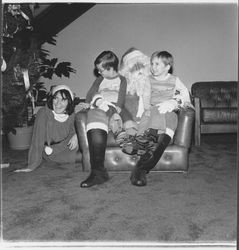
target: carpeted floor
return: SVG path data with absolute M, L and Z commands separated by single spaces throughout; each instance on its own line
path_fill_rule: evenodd
M 131 185 L 129 179 L 129 173 L 117 172 L 110 172 L 110 180 L 105 184 L 87 189 L 80 188 L 80 182 L 86 178 L 88 173 L 82 172 L 80 167 L 76 165 L 66 165 L 44 164 L 34 172 L 28 173 L 14 173 L 13 170 L 24 166 L 27 158 L 27 151 L 12 151 L 5 148 L 3 152 L 3 162 L 10 162 L 10 167 L 2 170 L 2 225 L 3 241 L 8 242 L 26 241 L 33 242 L 52 242 L 56 241 L 69 242 L 142 242 L 229 242 L 236 241 L 236 215 L 237 195 L 236 191 L 237 183 L 237 168 L 236 164 L 237 154 L 236 135 L 211 135 L 204 136 L 201 147 L 193 146 L 190 155 L 190 166 L 188 174 L 153 172 L 148 175 L 148 185 L 144 187 L 136 187 Z

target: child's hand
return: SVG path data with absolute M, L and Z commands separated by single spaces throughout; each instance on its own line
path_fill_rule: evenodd
M 108 101 L 104 100 L 98 107 L 100 109 L 106 112 L 109 110 L 110 106 L 116 108 L 114 104 Z
M 33 171 L 33 169 L 27 168 L 21 168 L 23 169 L 18 169 L 13 172 L 29 172 Z
M 84 102 L 78 104 L 79 110 L 79 111 L 88 109 L 89 107 L 90 109 L 90 104 L 88 103 L 82 103 Z
M 176 109 L 178 104 L 176 100 L 168 100 L 170 101 L 166 101 L 155 105 L 159 108 L 158 109 L 159 113 L 164 114 L 168 112 L 171 112 Z
M 78 139 L 76 133 L 75 136 L 74 134 L 70 140 L 69 139 L 68 146 L 71 151 L 72 150 L 76 149 L 78 146 Z

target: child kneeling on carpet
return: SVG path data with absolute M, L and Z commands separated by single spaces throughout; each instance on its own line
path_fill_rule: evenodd
M 81 160 L 81 155 L 78 149 L 78 141 L 74 125 L 75 118 L 74 107 L 74 95 L 68 86 L 64 85 L 58 85 L 53 88 L 47 101 L 47 105 L 41 108 L 37 113 L 34 125 L 31 145 L 28 154 L 28 164 L 26 168 L 16 170 L 15 172 L 30 172 L 37 168 L 41 163 L 42 159 L 63 164 L 64 163 L 74 163 Z

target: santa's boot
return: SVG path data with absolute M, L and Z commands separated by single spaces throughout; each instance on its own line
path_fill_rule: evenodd
M 99 129 L 92 129 L 87 132 L 88 143 L 89 145 L 90 160 L 91 168 L 91 172 L 87 179 L 81 183 L 81 187 L 83 188 L 87 188 L 95 185 L 104 183 L 105 182 L 109 179 L 108 173 L 105 167 L 104 168 L 105 153 L 107 142 L 107 133 L 105 130 Z
M 131 174 L 130 179 L 132 184 L 138 186 L 144 186 L 147 184 L 146 175 L 150 170 L 154 168 L 160 159 L 167 146 L 169 145 L 171 138 L 169 135 L 165 134 L 160 134 L 158 140 L 158 142 L 156 148 L 152 151 L 150 151 L 141 157 L 136 166 L 133 170 Z

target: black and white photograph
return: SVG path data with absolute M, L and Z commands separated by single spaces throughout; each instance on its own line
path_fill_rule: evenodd
M 238 5 L 237 0 L 225 1 L 127 1 L 52 1 L 4 0 L 1 9 L 1 239 L 0 245 L 5 248 L 38 249 L 151 249 L 226 249 L 233 250 L 237 249 L 238 157 Z

